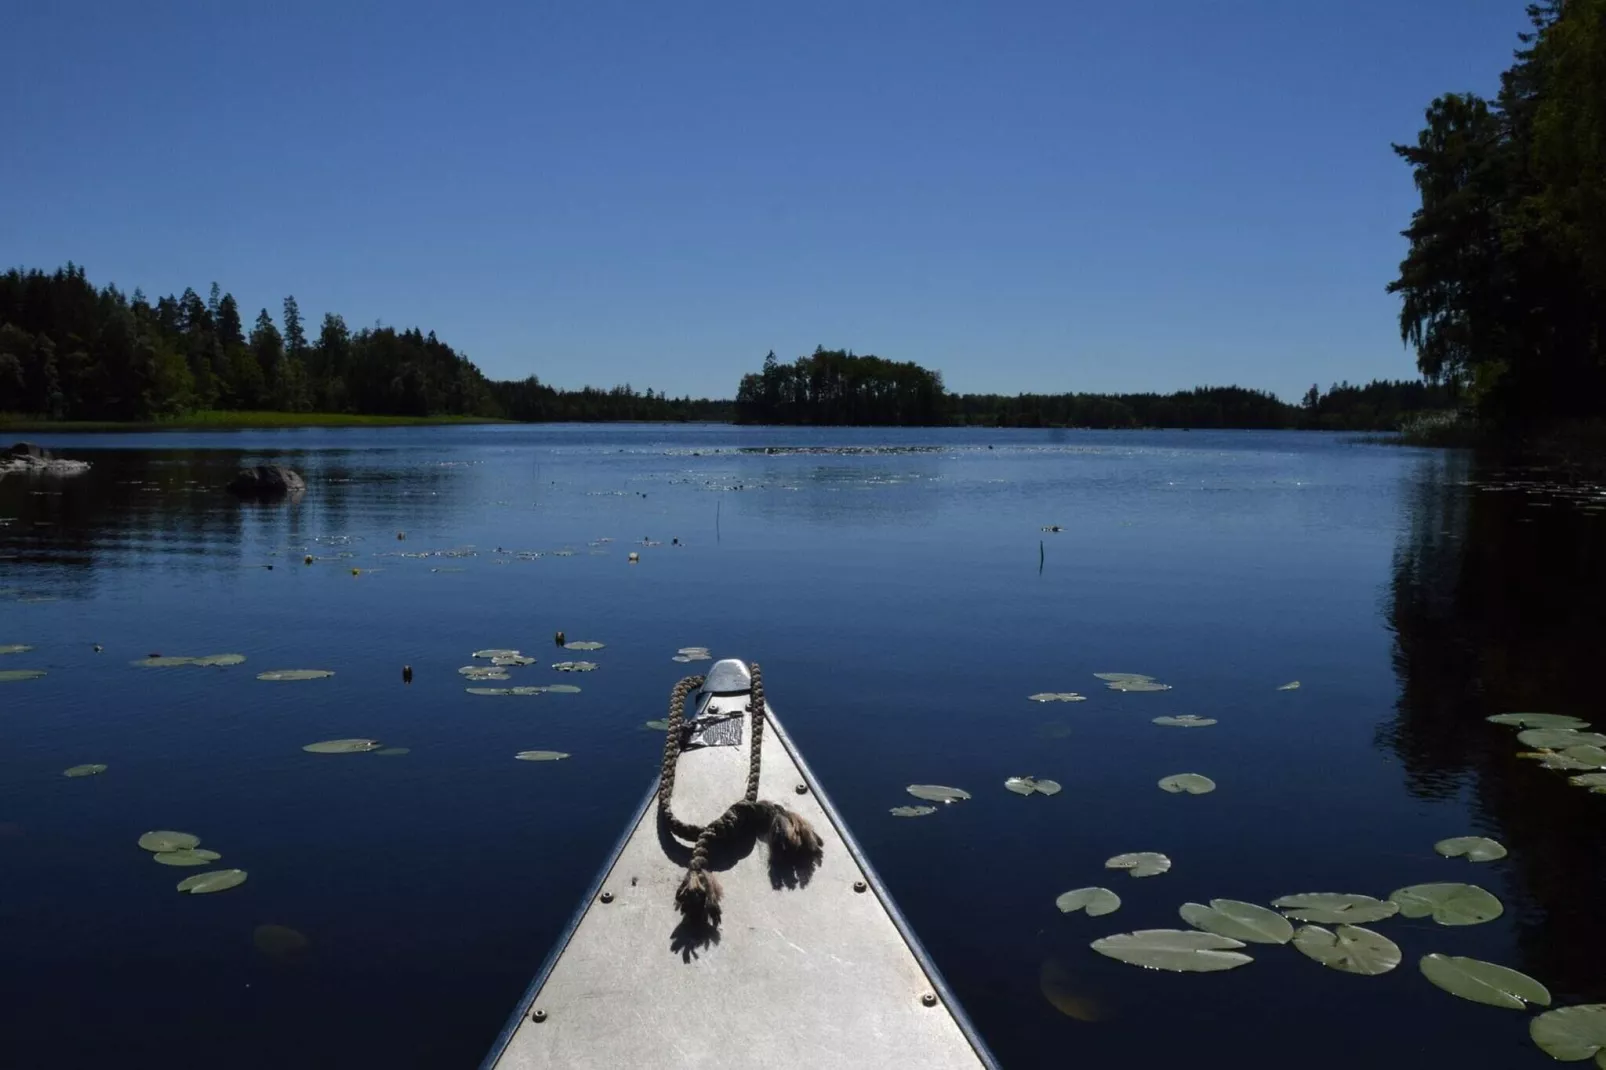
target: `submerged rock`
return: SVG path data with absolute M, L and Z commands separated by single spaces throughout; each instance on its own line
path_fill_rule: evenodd
M 0 454 L 0 474 L 15 473 L 78 474 L 88 470 L 90 466 L 88 462 L 58 458 L 48 449 L 29 442 L 18 442 Z
M 242 469 L 227 486 L 227 490 L 237 496 L 247 498 L 276 498 L 288 496 L 298 496 L 306 490 L 306 484 L 302 476 L 292 469 L 281 465 L 261 465 Z

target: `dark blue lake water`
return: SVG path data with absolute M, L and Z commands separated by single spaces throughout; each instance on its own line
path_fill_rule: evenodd
M 1476 956 L 1533 973 L 1565 1004 L 1606 998 L 1606 799 L 1516 756 L 1515 731 L 1482 720 L 1500 711 L 1596 714 L 1606 572 L 1601 492 L 1557 474 L 1499 470 L 1468 457 L 1302 434 L 546 426 L 40 438 L 94 468 L 75 479 L 0 479 L 0 644 L 29 644 L 0 665 L 49 675 L 0 685 L 0 1060 L 5 1066 L 168 1065 L 204 1059 L 233 1067 L 471 1067 L 482 1056 L 654 775 L 663 736 L 645 727 L 689 666 L 670 661 L 687 644 L 762 662 L 771 700 L 1004 1066 L 1545 1068 L 1521 1013 L 1461 1001 L 1428 984 L 1415 965 L 1426 952 Z M 1114 932 L 1177 926 L 1180 903 L 1331 890 L 1374 895 L 1429 880 L 1479 883 L 1505 903 L 1499 920 L 1460 929 L 1398 918 L 1376 923 L 1406 954 L 1397 971 L 1369 978 L 1327 970 L 1288 947 L 1252 948 L 1253 965 L 1212 976 L 1146 972 L 1096 955 L 1088 942 Z M 191 831 L 250 878 L 211 897 L 175 893 L 187 870 L 157 865 L 134 841 L 149 828 Z M 498 699 L 467 694 L 457 669 L 485 647 L 518 647 L 542 664 L 513 670 L 515 684 L 578 683 L 581 693 Z M 219 489 L 239 464 L 291 463 L 310 483 L 299 504 L 240 506 Z M 889 815 L 914 782 L 966 787 L 975 798 L 914 821 Z M 1500 839 L 1511 856 L 1485 865 L 1437 857 L 1436 840 L 1476 832 Z M 553 673 L 555 630 L 606 643 L 589 674 Z M 1103 883 L 1126 900 L 1110 917 L 1059 914 L 1059 892 Z M 1171 856 L 1170 873 L 1139 881 L 1102 868 L 1108 856 L 1143 849 Z M 338 737 L 372 737 L 408 755 L 307 755 L 302 745 Z M 134 668 L 150 655 L 244 654 L 233 668 Z M 1174 689 L 1149 695 L 1107 691 L 1094 672 L 1149 673 Z M 1021 799 L 1002 787 L 1018 773 L 1058 779 L 1062 795 Z M 1197 798 L 1160 791 L 1159 777 L 1206 773 L 1220 788 Z M 333 669 L 327 680 L 261 683 L 257 671 Z M 1219 720 L 1203 730 L 1156 727 L 1151 718 L 1185 713 Z M 563 763 L 513 761 L 533 747 L 571 752 Z M 1074 705 L 1028 701 L 1045 690 L 1088 695 Z M 106 763 L 101 776 L 64 778 L 77 763 Z

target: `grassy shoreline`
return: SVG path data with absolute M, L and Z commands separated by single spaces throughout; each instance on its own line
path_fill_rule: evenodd
M 137 432 L 364 427 L 404 427 L 497 424 L 514 422 L 495 418 L 447 415 L 417 417 L 356 414 L 259 411 L 199 411 L 179 417 L 154 422 L 61 421 L 0 414 L 0 432 L 76 433 L 93 432 Z

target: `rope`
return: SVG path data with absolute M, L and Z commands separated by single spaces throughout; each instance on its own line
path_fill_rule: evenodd
M 720 922 L 722 888 L 708 868 L 711 845 L 735 831 L 745 821 L 761 822 L 768 835 L 771 852 L 796 852 L 817 859 L 824 845 L 807 820 L 780 804 L 758 799 L 766 705 L 760 665 L 750 665 L 751 683 L 748 711 L 751 716 L 748 777 L 744 795 L 713 821 L 701 827 L 682 820 L 673 813 L 672 800 L 682 746 L 685 699 L 704 682 L 704 676 L 688 676 L 674 685 L 669 702 L 669 715 L 658 796 L 658 814 L 676 836 L 695 842 L 687 872 L 675 895 L 677 905 L 686 918 L 714 927 Z

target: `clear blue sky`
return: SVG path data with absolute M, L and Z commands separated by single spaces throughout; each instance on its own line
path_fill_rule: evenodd
M 491 375 L 727 396 L 770 347 L 788 359 L 824 343 L 938 367 L 962 391 L 1162 390 L 1233 381 L 1296 397 L 1310 382 L 1413 375 L 1384 287 L 1398 262 L 1415 192 L 1388 142 L 1413 139 L 1426 103 L 1443 90 L 1493 90 L 1524 25 L 1522 0 L 895 0 L 476 3 L 131 3 L 9 4 L 0 77 L 0 264 L 53 267 L 72 258 L 94 279 L 157 295 L 220 281 L 250 314 L 292 292 L 310 321 L 337 310 L 352 324 L 422 325 L 466 353 Z

